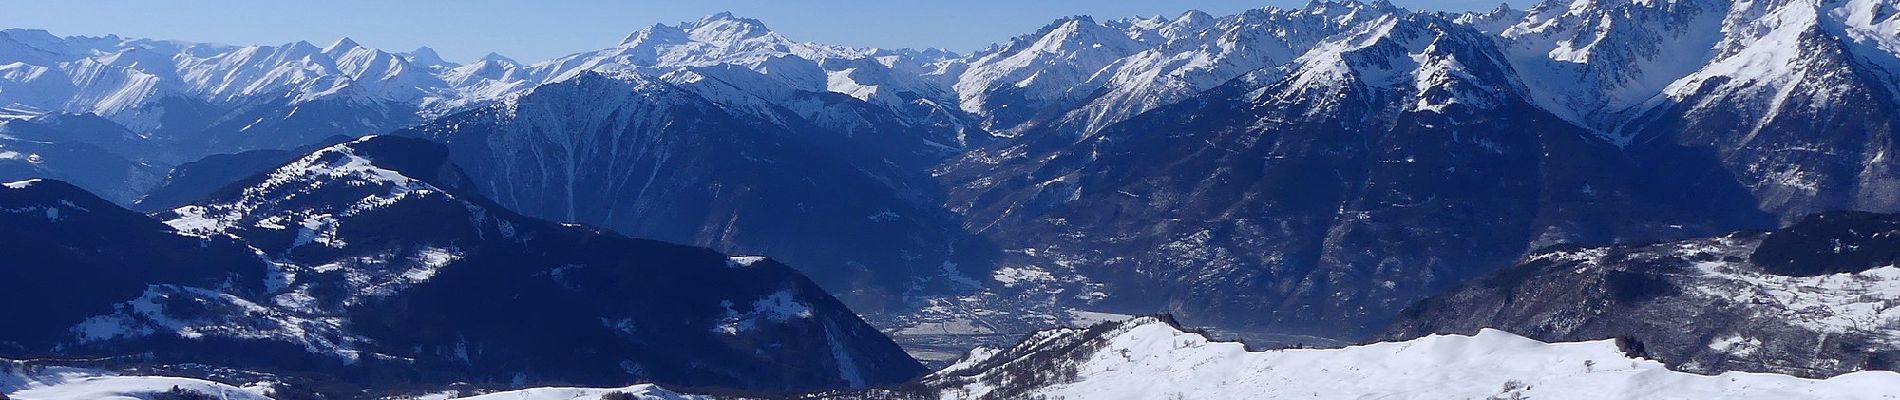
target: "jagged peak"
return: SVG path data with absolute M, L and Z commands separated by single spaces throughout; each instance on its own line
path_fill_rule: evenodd
M 1098 25 L 1091 16 L 1084 15 L 1073 15 L 1056 19 L 1040 28 L 1036 31 L 1032 33 L 1020 35 L 1012 39 L 1009 43 L 1017 43 L 1032 42 L 1059 30 L 1066 28 L 1073 28 L 1082 25 Z
M 513 66 L 519 66 L 520 64 L 516 61 L 510 58 L 494 52 L 489 52 L 475 61 L 479 63 L 492 63 Z
M 1201 22 L 1213 20 L 1215 17 L 1208 13 L 1197 9 L 1191 9 L 1184 12 L 1175 18 L 1172 22 L 1179 23 L 1201 23 Z
M 702 18 L 695 23 L 695 26 L 702 26 L 722 22 L 728 22 L 737 23 L 755 26 L 761 28 L 765 28 L 764 24 L 759 20 L 753 18 L 739 17 L 728 11 L 721 11 Z
M 734 41 L 744 39 L 760 37 L 775 34 L 764 23 L 756 19 L 737 17 L 728 12 L 720 12 L 691 23 L 681 25 L 681 29 L 687 31 L 693 39 L 700 41 Z
M 423 66 L 445 66 L 454 65 L 445 60 L 433 49 L 427 46 L 421 46 L 416 49 L 405 54 L 404 57 L 410 63 Z
M 1398 7 L 1387 0 L 1376 0 L 1368 3 L 1357 0 L 1312 0 L 1302 7 L 1301 11 L 1310 14 L 1342 14 L 1357 11 L 1367 11 L 1397 13 L 1402 13 L 1403 9 Z
M 287 53 L 299 54 L 303 53 L 322 52 L 322 49 L 307 41 L 303 40 L 299 40 L 294 42 L 288 43 L 278 47 L 280 50 Z M 263 46 L 255 46 L 258 47 L 265 47 Z
M 1059 18 L 1053 23 L 1050 25 L 1060 25 L 1074 23 L 1078 23 L 1095 24 L 1096 22 L 1092 16 L 1088 15 L 1072 15 Z
M 689 40 L 685 31 L 679 27 L 657 23 L 629 34 L 617 45 L 624 48 L 656 43 L 677 43 Z
M 695 21 L 682 22 L 675 25 L 655 24 L 641 29 L 626 36 L 616 47 L 621 48 L 632 48 L 655 45 L 673 45 L 697 42 L 720 47 L 738 46 L 742 43 L 758 41 L 773 42 L 785 45 L 792 45 L 791 41 L 772 31 L 757 19 L 737 17 L 729 12 L 720 12 Z
M 1093 45 L 1108 38 L 1129 39 L 1127 33 L 1108 26 L 1097 23 L 1094 18 L 1086 15 L 1077 15 L 1062 18 L 1055 21 L 1033 34 L 1020 37 L 1015 42 L 1019 45 L 1046 43 L 1052 44 L 1067 43 Z
M 1502 3 L 1488 11 L 1472 11 L 1455 14 L 1455 22 L 1475 27 L 1488 34 L 1500 34 L 1506 29 L 1522 20 L 1526 16 L 1527 12 L 1512 8 L 1509 3 Z
M 1471 27 L 1453 22 L 1440 13 L 1412 13 L 1385 16 L 1370 25 L 1321 45 L 1295 62 L 1296 67 L 1287 77 L 1289 86 L 1276 91 L 1263 88 L 1252 95 L 1258 100 L 1282 101 L 1315 97 L 1310 91 L 1335 92 L 1355 87 L 1382 88 L 1412 93 L 1416 96 L 1407 107 L 1419 110 L 1442 110 L 1445 105 L 1456 103 L 1489 108 L 1515 93 L 1522 94 L 1522 83 L 1512 74 L 1506 60 L 1489 43 L 1490 37 Z
M 361 47 L 361 45 L 352 39 L 346 36 L 339 39 L 327 47 L 323 49 L 323 52 L 327 54 L 335 54 L 352 50 Z

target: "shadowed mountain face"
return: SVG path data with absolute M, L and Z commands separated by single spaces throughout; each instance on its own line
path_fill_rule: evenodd
M 1730 16 L 1745 12 L 1765 16 L 1756 21 L 1730 20 L 1732 33 L 1721 37 L 1704 67 L 1673 83 L 1648 109 L 1620 130 L 1632 138 L 1630 155 L 1675 183 L 1678 197 L 1706 197 L 1707 189 L 1721 184 L 1744 189 L 1756 207 L 1788 223 L 1814 213 L 1839 210 L 1900 211 L 1900 163 L 1892 156 L 1900 147 L 1896 95 L 1900 93 L 1900 41 L 1894 34 L 1900 25 L 1893 17 L 1894 3 L 1864 0 L 1841 2 L 1755 2 L 1731 4 Z
M 6 334 L 0 338 L 0 349 L 12 355 L 41 355 L 63 343 L 70 343 L 88 318 L 113 311 L 115 303 L 138 297 L 150 285 L 222 286 L 234 293 L 261 295 L 268 264 L 235 239 L 225 238 L 199 238 L 177 235 L 172 228 L 143 215 L 128 211 L 70 184 L 52 179 L 9 182 L 0 191 L 0 248 L 7 255 L 5 263 L 0 263 L 0 279 L 8 283 L 8 289 L 0 292 L 0 303 L 12 305 L 0 311 L 0 317 L 10 322 Z
M 455 115 L 400 133 L 447 143 L 451 158 L 467 169 L 471 187 L 527 215 L 604 227 L 632 236 L 707 246 L 734 254 L 767 255 L 798 265 L 816 281 L 870 313 L 901 304 L 907 296 L 967 288 L 964 268 L 981 267 L 987 254 L 980 242 L 960 231 L 951 215 L 933 207 L 936 196 L 921 171 L 906 168 L 862 140 L 804 123 L 776 125 L 739 117 L 685 87 L 645 77 L 585 74 L 574 79 L 542 87 L 504 103 Z
M 220 191 L 204 201 L 158 214 L 164 225 L 71 189 L 67 196 L 37 196 L 31 202 L 101 210 L 118 219 L 61 229 L 72 232 L 113 232 L 144 225 L 155 238 L 188 244 L 149 251 L 207 271 L 176 277 L 127 274 L 125 287 L 87 298 L 112 303 L 43 318 L 27 309 L 42 324 L 19 325 L 16 354 L 106 355 L 150 352 L 166 362 L 199 362 L 339 379 L 363 385 L 468 382 L 560 382 L 605 385 L 644 380 L 771 391 L 853 387 L 904 381 L 922 372 L 921 367 L 847 308 L 789 267 L 764 258 L 731 258 L 706 249 L 629 238 L 605 232 L 522 217 L 468 192 L 471 184 L 440 145 L 415 139 L 379 137 L 327 147 Z M 75 238 L 66 247 L 115 248 L 120 242 Z M 15 280 L 33 286 L 56 284 L 59 276 L 42 273 Z M 192 264 L 231 256 L 248 262 Z M 21 251 L 60 254 L 62 245 Z M 16 269 L 34 271 L 46 268 L 34 263 Z

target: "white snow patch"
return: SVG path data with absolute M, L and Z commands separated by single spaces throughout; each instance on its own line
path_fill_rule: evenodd
M 722 301 L 722 305 L 726 310 L 726 315 L 715 328 L 715 332 L 730 334 L 754 330 L 761 322 L 781 323 L 796 319 L 812 318 L 814 314 L 811 306 L 798 300 L 789 289 L 782 289 L 752 302 L 749 311 L 741 313 L 733 309 L 733 304 L 729 301 Z
M 231 295 L 205 289 L 170 285 L 150 285 L 140 297 L 114 306 L 112 313 L 90 317 L 68 330 L 79 343 L 88 343 L 129 339 L 165 334 L 192 340 L 211 338 L 285 342 L 298 345 L 313 353 L 328 354 L 348 362 L 358 360 L 359 352 L 353 348 L 363 339 L 346 334 L 336 321 L 293 315 Z
M 1076 381 L 1034 389 L 1023 396 L 1080 399 L 1476 399 L 1488 398 L 1591 399 L 1890 399 L 1900 392 L 1900 374 L 1888 371 L 1858 372 L 1821 380 L 1757 373 L 1728 373 L 1710 376 L 1671 371 L 1659 362 L 1625 357 L 1611 340 L 1565 343 L 1544 343 L 1488 328 L 1473 336 L 1437 335 L 1401 342 L 1380 343 L 1336 349 L 1296 349 L 1250 352 L 1240 343 L 1210 341 L 1200 334 L 1186 333 L 1146 316 L 1109 333 L 1106 345 L 1078 364 Z M 979 383 L 946 393 L 943 398 L 976 398 L 995 389 Z M 968 382 L 986 382 L 980 374 Z
M 1054 276 L 1050 273 L 1038 267 L 1032 266 L 1026 266 L 1022 267 L 1006 267 L 998 268 L 992 275 L 991 279 L 1008 287 L 1013 287 L 1023 283 L 1050 282 L 1055 280 Z
M 60 367 L 48 367 L 34 373 L 20 373 L 15 378 L 23 380 L 25 385 L 17 388 L 0 388 L 12 390 L 4 394 L 12 398 L 23 400 L 133 400 L 149 398 L 151 394 L 168 391 L 175 387 L 207 394 L 228 400 L 272 400 L 267 396 L 271 387 L 269 383 L 239 387 L 192 378 L 152 376 L 123 376 L 106 371 Z
M 735 268 L 750 267 L 759 262 L 766 260 L 768 257 L 760 256 L 735 256 L 729 258 L 728 266 Z

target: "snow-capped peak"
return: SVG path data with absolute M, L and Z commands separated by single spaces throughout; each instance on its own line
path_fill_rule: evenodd
M 706 17 L 694 23 L 686 30 L 695 41 L 715 43 L 729 43 L 749 39 L 767 36 L 776 36 L 777 34 L 768 28 L 760 21 L 755 19 L 735 17 L 729 12 L 721 12 Z
M 476 62 L 483 62 L 517 66 L 521 65 L 520 63 L 513 59 L 497 53 L 491 52 L 477 59 Z
M 686 32 L 679 27 L 657 23 L 630 34 L 618 44 L 618 47 L 627 48 L 656 44 L 673 44 L 682 43 L 690 40 Z
M 1178 16 L 1171 22 L 1178 24 L 1197 24 L 1212 21 L 1215 17 L 1203 11 L 1196 9 L 1189 9 Z
M 873 51 L 868 49 L 854 49 L 793 41 L 771 30 L 757 19 L 737 17 L 728 12 L 720 12 L 695 21 L 683 22 L 675 25 L 655 24 L 630 34 L 614 49 L 579 54 L 552 61 L 558 65 L 562 60 L 584 57 L 616 56 L 633 66 L 703 66 L 719 64 L 750 64 L 766 58 L 788 55 L 794 55 L 813 60 L 835 57 L 861 57 Z
M 410 52 L 402 54 L 411 64 L 427 67 L 452 67 L 457 65 L 443 59 L 434 49 L 426 46 L 422 46 Z
M 1490 10 L 1479 12 L 1466 12 L 1461 14 L 1455 19 L 1458 23 L 1468 25 L 1488 34 L 1496 35 L 1520 21 L 1526 16 L 1526 12 L 1512 7 L 1507 3 L 1502 3 Z
M 1313 0 L 1301 8 L 1300 12 L 1310 15 L 1324 15 L 1340 21 L 1362 20 L 1364 15 L 1404 14 L 1405 10 L 1394 5 L 1386 0 L 1379 0 L 1369 3 L 1353 0 Z
M 1338 99 L 1338 94 L 1363 88 L 1395 91 L 1409 95 L 1408 110 L 1441 111 L 1450 104 L 1484 108 L 1497 105 L 1507 94 L 1520 94 L 1522 89 L 1502 55 L 1494 50 L 1488 36 L 1436 14 L 1387 15 L 1355 31 L 1320 45 L 1293 63 L 1296 67 L 1289 77 L 1289 86 L 1279 91 L 1260 91 L 1256 96 L 1281 101 L 1302 101 L 1313 99 L 1326 103 Z
M 352 39 L 348 37 L 343 37 L 324 48 L 322 52 L 333 57 L 337 57 L 342 53 L 363 47 Z
M 1154 26 L 1123 21 L 1105 25 L 1086 15 L 1060 19 L 1031 34 L 1018 37 L 1005 44 L 972 55 L 967 61 L 968 66 L 957 79 L 954 87 L 963 110 L 980 114 L 994 114 L 1000 107 L 1012 107 L 1023 110 L 1039 109 L 1087 93 L 1071 92 L 1116 61 L 1150 47 L 1137 39 Z M 992 115 L 992 128 L 1007 131 L 1022 123 L 1027 115 Z M 1108 25 L 1118 25 L 1128 29 L 1119 29 Z M 1001 104 L 1004 100 L 1014 104 Z

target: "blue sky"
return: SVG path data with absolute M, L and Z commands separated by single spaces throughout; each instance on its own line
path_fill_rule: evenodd
M 592 0 L 533 1 L 521 0 L 330 0 L 322 1 L 244 0 L 147 1 L 135 0 L 0 0 L 0 27 L 46 29 L 60 35 L 101 35 L 111 33 L 127 36 L 234 44 L 281 44 L 303 39 L 322 46 L 346 35 L 367 46 L 402 52 L 426 44 L 453 61 L 469 60 L 493 51 L 527 62 L 612 46 L 628 33 L 654 23 L 676 23 L 723 11 L 762 20 L 771 28 L 796 40 L 858 46 L 893 47 L 938 47 L 966 53 L 1032 30 L 1068 14 L 1113 18 L 1141 15 L 1174 15 L 1191 8 L 1222 15 L 1265 6 L 1298 7 L 1306 0 L 841 0 L 813 1 L 721 0 L 630 1 Z M 1392 0 L 1395 4 L 1415 10 L 1461 11 L 1493 8 L 1500 0 Z M 1511 0 L 1512 5 L 1522 7 L 1532 1 Z

